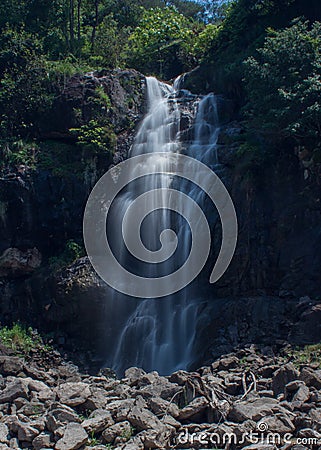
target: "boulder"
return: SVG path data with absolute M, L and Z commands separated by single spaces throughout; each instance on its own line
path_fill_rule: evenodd
M 8 438 L 9 430 L 6 424 L 0 422 L 0 443 L 6 443 L 8 442 Z
M 266 416 L 260 420 L 257 424 L 258 430 L 265 429 L 269 432 L 279 433 L 283 435 L 287 433 L 292 433 L 295 429 L 294 425 L 290 418 L 282 414 L 278 414 L 276 415 Z
M 208 400 L 204 397 L 198 397 L 191 401 L 189 404 L 179 411 L 178 419 L 179 421 L 192 420 L 192 418 L 200 413 L 204 412 L 208 408 L 209 404 Z
M 57 408 L 52 410 L 47 414 L 46 419 L 46 425 L 48 430 L 52 432 L 56 431 L 60 427 L 69 423 L 79 423 L 80 419 L 78 415 L 70 408 L 64 405 L 65 406 L 61 405 Z
M 272 389 L 274 393 L 275 397 L 276 396 L 282 393 L 285 393 L 285 389 L 286 385 L 292 381 L 299 379 L 299 373 L 295 367 L 294 368 L 293 364 L 289 363 L 279 368 L 274 374 L 272 380 Z
M 96 410 L 95 412 L 90 415 L 89 419 L 87 419 L 82 422 L 82 426 L 86 431 L 89 434 L 93 433 L 97 433 L 114 424 L 114 422 L 110 412 L 102 410 Z
M 175 418 L 179 416 L 179 410 L 178 406 L 174 403 L 170 402 L 159 397 L 153 397 L 148 400 L 148 403 L 149 407 L 154 414 L 158 416 L 168 414 Z
M 134 428 L 140 431 L 148 429 L 162 430 L 164 427 L 160 420 L 150 411 L 148 409 L 135 406 L 128 414 L 128 420 Z
M 127 421 L 123 421 L 125 422 L 120 422 L 108 427 L 104 430 L 102 434 L 102 438 L 103 442 L 111 445 L 118 436 L 127 440 L 131 437 L 132 433 L 132 428 L 129 422 Z
M 45 448 L 51 448 L 55 445 L 54 444 L 51 440 L 51 436 L 50 433 L 45 432 L 41 432 L 37 437 L 36 436 L 32 442 L 32 445 L 35 450 L 39 450 Z
M 135 367 L 131 367 L 125 371 L 125 379 L 127 379 L 130 385 L 135 385 L 139 379 L 140 380 L 146 373 L 143 369 Z
M 249 401 L 242 401 L 234 403 L 232 408 L 228 415 L 228 419 L 235 422 L 239 423 L 248 420 L 252 420 L 257 421 L 269 415 L 273 415 L 273 408 L 278 405 L 278 401 L 275 399 L 261 397 L 263 398 L 256 399 Z
M 304 367 L 301 372 L 300 376 L 300 380 L 302 380 L 306 385 L 310 387 L 314 387 L 317 389 L 321 389 L 321 371 L 316 371 L 311 368 L 307 367 Z
M 303 403 L 308 401 L 310 397 L 310 391 L 309 389 L 305 384 L 301 385 L 295 394 L 292 400 L 292 402 L 296 402 Z
M 35 248 L 22 251 L 16 248 L 7 248 L 0 257 L 0 277 L 18 277 L 27 275 L 31 273 L 36 269 L 40 267 L 42 258 L 40 252 Z
M 5 376 L 12 375 L 16 375 L 24 370 L 24 362 L 21 358 L 17 357 L 9 356 L 0 356 L 0 373 Z
M 14 379 L 14 380 L 8 383 L 5 388 L 0 394 L 0 404 L 5 403 L 12 403 L 15 399 L 20 398 L 27 398 L 28 396 L 28 390 L 27 383 L 22 379 Z
M 66 427 L 62 438 L 57 441 L 55 448 L 57 450 L 76 450 L 87 443 L 88 437 L 86 432 L 80 424 L 76 423 L 69 423 Z
M 32 424 L 22 422 L 18 422 L 17 427 L 17 436 L 19 441 L 22 442 L 32 442 L 39 434 L 39 430 L 31 425 Z
M 91 392 L 88 384 L 81 382 L 66 382 L 68 383 L 61 384 L 56 390 L 57 395 L 61 403 L 66 405 L 72 407 L 83 405 L 86 401 L 91 395 Z

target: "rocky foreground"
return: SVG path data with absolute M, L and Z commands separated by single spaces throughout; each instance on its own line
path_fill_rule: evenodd
M 51 351 L 51 358 L 40 358 L 36 355 L 28 361 L 16 356 L 0 355 L 0 418 L 0 449 L 19 448 L 70 450 L 91 448 L 100 449 L 111 448 L 129 450 L 156 448 L 170 449 L 175 448 L 248 448 L 255 449 L 294 448 L 298 449 L 317 448 L 321 445 L 321 372 L 316 364 L 294 364 L 281 357 L 266 356 L 258 353 L 253 346 L 221 358 L 208 367 L 203 367 L 194 372 L 177 371 L 168 377 L 159 376 L 157 372 L 146 373 L 140 368 L 131 368 L 127 370 L 123 379 L 117 379 L 106 370 L 95 376 L 81 374 L 75 365 L 62 361 L 57 352 Z

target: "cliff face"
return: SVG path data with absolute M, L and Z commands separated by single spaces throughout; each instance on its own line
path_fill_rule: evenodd
M 94 274 L 87 259 L 83 257 L 66 269 L 53 270 L 52 258 L 61 255 L 68 240 L 81 240 L 83 212 L 86 200 L 93 185 L 112 163 L 117 163 L 126 157 L 137 125 L 144 111 L 144 78 L 135 71 L 114 71 L 75 77 L 67 83 L 41 127 L 41 140 L 72 146 L 74 153 L 70 160 L 63 162 L 63 170 L 57 171 L 62 161 L 54 160 L 55 167 L 42 165 L 33 170 L 23 166 L 4 171 L 0 181 L 0 311 L 3 322 L 20 319 L 46 330 L 54 331 L 64 346 L 75 342 L 94 351 L 96 355 L 103 354 L 102 344 L 108 321 L 108 303 L 109 289 Z M 204 275 L 206 301 L 200 306 L 196 346 L 200 349 L 198 363 L 211 359 L 239 344 L 254 343 L 265 345 L 278 345 L 288 341 L 298 344 L 314 342 L 321 338 L 320 314 L 321 277 L 320 272 L 321 242 L 320 187 L 317 177 L 305 177 L 302 163 L 292 150 L 258 168 L 248 167 L 238 152 L 242 128 L 237 121 L 232 103 L 222 101 L 219 106 L 222 125 L 218 149 L 221 177 L 230 191 L 237 211 L 239 223 L 239 241 L 233 262 L 223 278 L 215 286 L 209 286 Z M 106 120 L 115 136 L 115 147 L 112 152 L 93 154 L 85 150 L 79 151 L 69 130 L 90 122 L 97 117 L 97 87 L 105 94 Z M 184 107 L 184 136 L 189 140 L 193 133 L 191 119 L 193 114 L 188 112 L 190 106 L 187 101 Z M 220 244 L 220 224 L 214 215 L 212 221 L 216 243 L 207 270 L 213 266 L 216 252 Z

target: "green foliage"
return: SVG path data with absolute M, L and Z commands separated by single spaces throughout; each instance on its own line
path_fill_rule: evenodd
M 309 365 L 313 364 L 315 367 L 320 368 L 321 366 L 321 344 L 311 344 L 313 345 L 308 345 L 303 348 L 298 348 L 293 351 L 291 357 L 293 359 L 293 363 L 297 366 L 304 365 Z
M 126 56 L 125 51 L 130 33 L 130 28 L 125 26 L 120 28 L 112 15 L 107 15 L 97 29 L 97 34 L 93 46 L 91 46 L 90 50 L 93 54 L 90 59 L 94 66 L 100 65 L 102 67 L 110 68 L 124 66 Z
M 58 256 L 54 256 L 49 259 L 49 263 L 53 271 L 56 271 L 71 264 L 76 260 L 84 256 L 84 251 L 83 247 L 73 240 L 71 239 L 66 242 L 65 248 L 63 252 Z
M 320 98 L 321 88 L 321 23 L 315 22 L 310 29 L 308 23 L 300 20 L 289 27 L 279 31 L 270 30 L 263 47 L 258 50 L 258 56 L 248 58 L 245 63 L 245 84 L 249 101 L 246 110 L 250 120 L 250 126 L 259 129 L 272 139 L 278 139 L 290 136 L 310 141 L 312 145 L 316 145 L 321 136 L 321 102 Z
M 71 174 L 81 177 L 84 171 L 84 162 L 75 145 L 71 145 L 56 141 L 44 141 L 39 144 L 39 150 L 37 163 L 37 167 L 52 171 L 53 175 L 60 177 L 65 177 Z
M 144 12 L 138 27 L 134 31 L 130 37 L 129 41 L 130 51 L 128 58 L 129 63 L 134 67 L 146 73 L 157 73 L 164 77 L 170 77 L 181 73 L 188 64 L 191 53 L 193 38 L 193 23 L 173 7 L 167 7 L 165 8 L 153 8 Z
M 217 38 L 221 28 L 220 24 L 208 24 L 199 34 L 196 38 L 193 47 L 193 53 L 197 58 L 202 59 L 206 55 L 207 55 Z
M 3 136 L 14 136 L 23 137 L 37 130 L 37 121 L 41 116 L 45 110 L 49 108 L 53 100 L 53 96 L 49 89 L 49 85 L 40 43 L 35 37 L 22 30 L 18 31 L 6 28 L 0 32 L 0 130 Z
M 37 348 L 42 345 L 42 341 L 39 335 L 33 331 L 31 327 L 27 328 L 19 323 L 15 323 L 12 327 L 5 326 L 0 329 L 0 340 L 3 345 L 17 352 L 29 353 L 31 349 Z
M 20 140 L 11 142 L 7 140 L 0 141 L 0 167 L 15 166 L 23 165 L 30 169 L 35 169 L 36 167 L 39 149 L 39 147 L 36 142 L 25 141 L 20 139 Z
M 112 129 L 112 127 L 107 125 L 103 126 L 99 124 L 98 120 L 90 120 L 89 122 L 83 125 L 79 128 L 74 128 L 69 131 L 73 132 L 77 137 L 77 143 L 90 151 L 98 153 L 102 151 L 110 152 L 112 153 L 115 147 L 116 143 L 116 136 Z

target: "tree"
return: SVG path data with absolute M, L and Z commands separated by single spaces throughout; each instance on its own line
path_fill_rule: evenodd
M 41 43 L 32 35 L 22 30 L 18 32 L 9 28 L 5 28 L 0 35 L 0 130 L 3 136 L 10 138 L 14 136 L 19 137 L 27 136 L 31 132 L 36 132 L 37 128 L 37 123 L 43 113 L 50 105 L 52 100 L 52 96 L 48 84 L 48 80 L 45 68 L 45 61 L 42 55 L 42 50 Z
M 153 8 L 145 11 L 139 25 L 134 31 L 130 37 L 130 53 L 128 57 L 129 64 L 146 73 L 151 73 L 158 74 L 162 77 L 170 78 L 175 76 L 182 72 L 187 65 L 189 55 L 190 57 L 193 34 L 193 23 L 173 7 L 167 7 L 163 8 Z
M 245 62 L 245 82 L 248 98 L 247 110 L 251 126 L 263 131 L 267 135 L 274 138 L 292 136 L 298 139 L 310 140 L 313 146 L 321 137 L 321 34 L 321 23 L 315 22 L 310 29 L 308 21 L 296 20 L 292 26 L 279 31 L 270 30 L 263 47 L 258 50 L 258 56 L 248 58 Z

